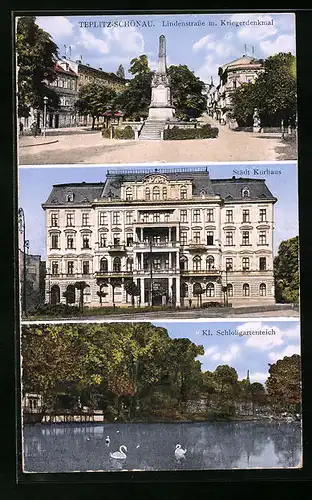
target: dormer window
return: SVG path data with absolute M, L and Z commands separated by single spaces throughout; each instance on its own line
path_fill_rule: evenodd
M 205 197 L 206 193 L 206 192 L 203 188 L 200 192 L 200 196 L 203 197 Z
M 163 187 L 162 191 L 163 199 L 166 200 L 167 200 L 167 188 L 165 187 Z
M 126 199 L 127 201 L 131 201 L 133 198 L 133 194 L 132 189 L 133 188 L 129 187 L 127 188 L 126 189 Z
M 69 192 L 68 194 L 67 192 L 67 202 L 73 202 L 74 200 L 74 194 L 73 192 Z
M 149 201 L 150 199 L 150 188 L 146 188 L 145 191 L 145 200 Z
M 186 199 L 187 197 L 187 188 L 184 186 L 182 186 L 180 190 L 180 195 L 181 199 Z
M 250 198 L 250 191 L 248 187 L 244 187 L 242 191 L 242 197 L 245 198 Z

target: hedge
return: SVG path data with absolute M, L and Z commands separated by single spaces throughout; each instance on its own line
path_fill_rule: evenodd
M 54 304 L 56 305 L 48 304 L 43 304 L 29 310 L 28 312 L 29 316 L 33 316 L 44 315 L 48 316 L 59 317 L 76 316 L 80 314 L 79 306 L 72 306 L 64 304 Z
M 135 135 L 135 134 L 131 126 L 127 126 L 123 129 L 118 129 L 117 127 L 114 131 L 114 138 L 117 139 L 134 139 Z
M 188 129 L 180 128 L 177 126 L 175 126 L 171 129 L 164 129 L 164 140 L 179 140 L 200 139 L 213 138 L 217 138 L 218 136 L 219 129 L 208 124 L 201 126 L 203 127 Z

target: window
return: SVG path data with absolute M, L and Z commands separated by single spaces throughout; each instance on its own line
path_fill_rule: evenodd
M 120 247 L 120 234 L 115 234 L 113 238 L 113 245 L 118 247 L 119 245 Z
M 105 212 L 100 212 L 99 215 L 99 225 L 106 225 L 107 223 L 107 213 Z
M 229 271 L 233 270 L 233 258 L 226 258 L 225 262 L 226 270 Z
M 159 245 L 161 241 L 160 236 L 161 235 L 154 235 L 152 239 L 153 239 L 153 244 L 155 245 Z
M 146 188 L 145 191 L 145 200 L 148 200 L 146 201 L 150 200 L 150 188 Z
M 183 247 L 183 245 L 187 245 L 187 232 L 182 231 L 180 234 L 180 243 Z
M 87 213 L 83 213 L 82 216 L 82 226 L 88 226 L 89 224 L 89 214 Z
M 213 245 L 214 243 L 214 235 L 213 231 L 208 231 L 207 234 L 207 245 Z
M 91 302 L 91 290 L 89 285 L 85 287 L 83 291 L 84 302 L 86 303 Z
M 228 298 L 229 297 L 233 297 L 233 286 L 232 284 L 228 284 L 227 287 Z
M 132 188 L 128 187 L 127 189 L 126 187 L 126 199 L 127 201 L 131 201 L 133 199 L 133 195 Z
M 164 216 L 164 220 L 165 222 L 169 222 L 170 218 L 170 214 L 169 213 L 165 213 Z
M 181 297 L 187 298 L 189 294 L 189 288 L 187 283 L 183 282 L 181 284 Z
M 160 190 L 158 186 L 155 186 L 153 189 L 153 200 L 159 200 L 160 198 Z
M 259 287 L 259 291 L 261 297 L 266 296 L 266 285 L 265 283 L 261 283 Z
M 214 209 L 207 209 L 207 214 L 206 212 L 207 218 L 207 222 L 214 222 Z
M 69 275 L 73 275 L 74 271 L 74 262 L 72 261 L 68 261 L 67 264 L 67 274 Z
M 54 213 L 52 213 L 51 216 L 51 226 L 56 227 L 58 226 L 58 214 Z
M 67 198 L 66 196 L 67 202 L 73 202 L 74 200 L 74 194 L 73 192 L 69 192 L 68 194 L 67 192 Z
M 259 260 L 259 267 L 260 271 L 265 271 L 266 269 L 266 257 L 260 257 Z
M 233 232 L 231 231 L 227 231 L 226 234 L 226 245 L 233 246 Z
M 188 269 L 188 260 L 186 256 L 181 256 L 180 261 L 180 270 L 183 271 L 187 271 Z
M 165 269 L 169 269 L 169 260 L 167 257 L 165 260 Z
M 187 222 L 187 210 L 180 210 L 180 222 L 184 222 L 183 223 Z
M 58 275 L 58 272 L 59 266 L 57 261 L 53 261 L 55 262 L 52 262 L 52 275 Z
M 213 283 L 208 283 L 206 289 L 206 296 L 209 297 L 214 297 L 215 295 L 215 288 Z
M 75 299 L 76 291 L 74 285 L 68 285 L 66 289 L 66 302 L 67 304 L 71 304 L 75 303 L 76 297 Z
M 244 209 L 242 213 L 242 221 L 243 223 L 250 222 L 250 211 L 246 209 Z
M 107 246 L 107 235 L 102 233 L 100 235 L 100 239 L 99 244 L 100 248 L 103 248 Z
M 149 221 L 149 214 L 147 213 L 143 213 L 141 216 L 141 221 L 145 223 Z
M 195 231 L 193 234 L 193 237 L 194 243 L 199 244 L 200 244 L 200 233 L 199 231 Z
M 242 197 L 244 198 L 248 198 L 250 197 L 250 193 L 249 188 L 245 187 L 244 189 L 243 187 L 242 193 Z
M 57 249 L 60 247 L 58 246 L 59 240 L 59 236 L 57 235 L 52 235 L 51 238 L 51 248 L 53 249 Z
M 113 261 L 113 271 L 116 272 L 120 272 L 121 270 L 121 259 L 119 257 L 115 257 Z
M 200 209 L 194 209 L 193 212 L 193 222 L 200 222 Z
M 165 187 L 163 187 L 162 192 L 162 196 L 164 200 L 167 200 L 167 188 Z
M 89 274 L 90 270 L 89 261 L 83 261 L 82 266 L 82 272 L 84 275 Z
M 249 231 L 243 231 L 242 234 L 242 245 L 245 246 L 250 244 L 250 242 L 249 237 L 250 235 Z
M 74 214 L 72 213 L 68 213 L 66 216 L 66 225 L 69 227 L 73 227 L 74 225 Z
M 215 269 L 214 262 L 214 257 L 212 256 L 208 256 L 206 260 L 206 270 L 213 270 Z
M 74 249 L 74 239 L 73 235 L 68 235 L 67 238 L 67 249 Z
M 120 212 L 113 212 L 113 224 L 115 225 L 119 225 L 120 223 Z
M 250 296 L 250 289 L 249 284 L 245 284 L 247 283 L 243 284 L 243 296 L 245 297 Z
M 133 260 L 132 258 L 128 258 L 126 262 L 126 265 L 127 271 L 132 271 L 133 269 Z
M 103 272 L 107 272 L 108 270 L 108 262 L 106 258 L 104 256 L 102 259 L 101 257 L 100 264 L 100 271 Z
M 201 257 L 199 256 L 195 256 L 193 259 L 193 269 L 194 271 L 198 271 L 201 270 Z
M 180 190 L 180 198 L 182 199 L 186 199 L 187 197 L 187 188 L 184 186 L 182 186 Z
M 259 232 L 259 244 L 262 245 L 266 245 L 267 241 L 267 234 L 265 230 L 263 230 Z
M 249 257 L 243 257 L 242 260 L 242 267 L 243 271 L 248 271 L 249 269 Z
M 233 223 L 233 210 L 226 210 L 226 222 L 229 223 Z
M 153 216 L 153 222 L 160 222 L 160 214 L 158 213 L 154 213 Z
M 126 238 L 126 246 L 128 247 L 132 247 L 133 245 L 133 235 L 131 233 L 127 233 Z
M 89 249 L 90 247 L 90 242 L 89 235 L 83 235 L 83 246 L 82 244 L 83 249 Z
M 161 259 L 159 258 L 155 258 L 153 261 L 153 269 L 156 270 L 160 270 L 161 268 Z
M 129 211 L 127 212 L 126 213 L 126 224 L 132 224 L 133 220 L 133 213 Z
M 260 209 L 259 212 L 259 216 L 260 222 L 267 222 L 267 210 L 265 209 Z

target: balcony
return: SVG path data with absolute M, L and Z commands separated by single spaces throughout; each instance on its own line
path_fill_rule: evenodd
M 159 250 L 163 251 L 166 250 L 175 249 L 180 247 L 180 243 L 175 241 L 155 241 L 151 242 L 137 242 L 133 243 L 134 250 L 147 250 L 151 249 L 152 251 Z
M 119 277 L 132 277 L 133 273 L 133 271 L 126 270 L 122 270 L 108 271 L 100 270 L 94 273 L 95 278 L 100 278 Z
M 124 252 L 126 251 L 125 246 L 124 244 L 111 244 L 109 245 L 108 246 L 108 252 Z
M 152 274 L 153 276 L 160 275 L 164 275 L 166 276 L 171 275 L 175 275 L 180 273 L 180 270 L 176 268 L 170 268 L 172 269 L 164 268 L 153 268 L 152 270 Z M 148 266 L 148 268 L 139 269 L 133 271 L 133 276 L 148 276 L 148 278 L 151 274 L 151 270 Z
M 197 242 L 189 242 L 189 244 L 184 246 L 188 246 L 189 251 L 205 251 L 207 249 L 207 245 L 203 243 Z
M 192 275 L 203 276 L 217 276 L 221 274 L 221 271 L 219 270 L 213 269 L 211 270 L 181 270 L 180 273 L 182 275 L 188 276 Z

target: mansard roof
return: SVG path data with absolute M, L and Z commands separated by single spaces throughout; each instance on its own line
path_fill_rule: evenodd
M 268 188 L 264 179 L 233 177 L 229 179 L 211 179 L 208 170 L 204 167 L 196 168 L 172 168 L 154 169 L 122 170 L 115 169 L 111 171 L 107 171 L 105 182 L 93 183 L 84 182 L 80 183 L 58 184 L 54 185 L 48 198 L 42 206 L 46 209 L 46 206 L 68 205 L 69 207 L 75 205 L 82 205 L 91 206 L 94 200 L 119 200 L 121 196 L 121 187 L 124 182 L 142 182 L 147 176 L 154 175 L 164 176 L 169 181 L 188 181 L 192 183 L 192 192 L 194 196 L 201 196 L 204 190 L 206 196 L 218 196 L 226 202 L 237 201 L 244 199 L 245 201 L 265 200 L 270 201 L 276 201 L 276 199 Z M 249 190 L 249 198 L 243 198 L 242 193 L 245 187 Z M 67 200 L 69 195 L 73 195 L 72 201 Z

